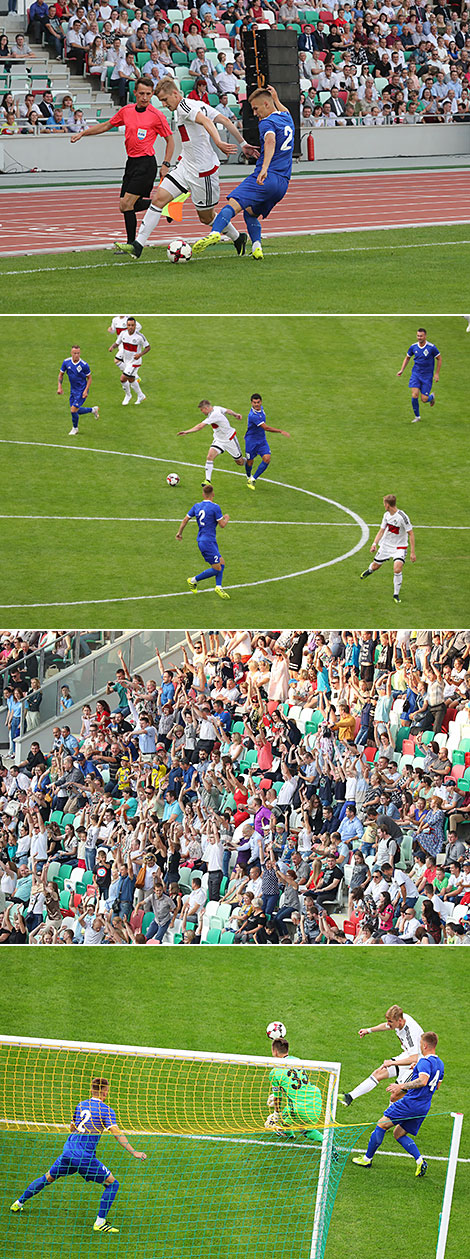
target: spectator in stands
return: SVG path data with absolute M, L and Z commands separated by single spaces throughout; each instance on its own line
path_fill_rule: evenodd
M 7 111 L 5 118 L 1 121 L 0 130 L 1 134 L 7 134 L 11 135 L 17 133 L 19 129 L 16 114 L 12 111 Z
M 207 93 L 207 84 L 205 79 L 203 76 L 199 76 L 195 79 L 194 86 L 188 94 L 188 99 L 201 100 L 204 104 L 209 104 L 209 97 Z
M 43 91 L 42 97 L 39 103 L 39 113 L 41 116 L 42 120 L 52 118 L 54 113 L 53 95 L 50 88 L 45 88 Z
M 111 76 L 111 84 L 117 95 L 119 105 L 123 105 L 126 103 L 128 92 L 130 82 L 137 80 L 141 77 L 141 71 L 134 61 L 134 55 L 126 52 L 125 56 L 121 56 L 114 67 Z
M 49 14 L 49 9 L 45 0 L 34 0 L 29 9 L 29 18 L 27 32 L 28 37 L 30 37 L 34 43 L 41 43 L 44 25 L 47 21 Z
M 56 60 L 62 60 L 64 51 L 65 37 L 55 4 L 49 7 L 48 17 L 43 26 L 46 41 L 55 53 Z M 68 34 L 67 39 L 70 39 Z
M 102 78 L 105 65 L 107 61 L 107 53 L 100 35 L 96 35 L 87 55 L 87 70 L 90 75 Z

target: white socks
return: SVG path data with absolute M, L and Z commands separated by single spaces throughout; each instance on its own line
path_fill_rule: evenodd
M 229 222 L 223 230 L 222 235 L 227 236 L 230 240 L 235 242 L 238 238 L 240 234 L 239 232 L 232 222 Z
M 214 467 L 213 461 L 207 460 L 205 467 L 205 474 L 207 482 L 212 480 L 213 465 Z
M 136 239 L 137 243 L 143 246 L 147 243 L 148 238 L 157 225 L 161 216 L 161 209 L 151 205 L 146 212 L 140 226 Z
M 131 389 L 132 389 L 136 392 L 137 396 L 138 397 L 142 397 L 144 396 L 142 390 L 141 390 L 139 382 L 135 379 L 135 380 L 131 382 Z
M 398 573 L 394 573 L 393 580 L 393 587 L 394 595 L 398 595 L 400 591 L 402 583 L 403 577 L 403 573 L 402 572 Z
M 131 390 L 129 381 L 124 381 L 126 382 L 121 382 L 122 386 L 125 396 L 130 398 L 131 396 Z
M 354 1089 L 350 1091 L 350 1095 L 353 1100 L 372 1091 L 377 1085 L 377 1081 L 371 1076 L 370 1076 Z

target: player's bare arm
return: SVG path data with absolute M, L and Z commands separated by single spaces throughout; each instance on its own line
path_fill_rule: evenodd
M 412 529 L 409 533 L 410 549 L 410 561 L 414 563 L 416 560 L 415 541 L 414 532 Z
M 390 1030 L 389 1025 L 386 1021 L 382 1023 L 368 1028 L 360 1028 L 358 1034 L 361 1039 L 367 1034 L 371 1034 L 378 1031 L 386 1030 Z
M 229 514 L 225 513 L 220 519 L 217 523 L 219 527 L 223 528 L 227 527 L 226 526 L 229 522 L 230 518 Z
M 270 426 L 265 423 L 261 423 L 258 427 L 261 428 L 265 431 L 279 434 L 289 439 L 291 435 L 286 431 L 281 429 Z
M 61 371 L 59 371 L 58 378 L 58 383 L 57 392 L 59 395 L 63 394 L 62 381 L 63 381 L 64 373 Z
M 270 131 L 265 133 L 264 140 L 264 154 L 262 167 L 257 177 L 257 183 L 261 185 L 265 182 L 268 172 L 269 166 L 274 155 L 276 144 L 276 138 L 275 133 Z
M 140 1160 L 145 1160 L 147 1156 L 144 1152 L 140 1152 L 135 1150 L 130 1143 L 125 1133 L 121 1132 L 117 1125 L 113 1125 L 108 1128 L 109 1133 L 114 1136 L 117 1141 L 124 1149 L 135 1157 Z
M 403 373 L 410 359 L 408 355 L 405 355 L 402 365 L 400 369 L 397 373 L 397 376 L 400 377 Z
M 177 433 L 178 436 L 188 435 L 189 434 L 201 430 L 205 427 L 207 427 L 205 423 L 201 422 L 191 428 L 187 430 L 182 430 Z
M 195 122 L 202 126 L 206 130 L 213 140 L 216 145 L 225 155 L 229 156 L 234 155 L 237 151 L 238 145 L 222 141 L 219 133 L 213 121 L 201 113 L 196 115 Z M 224 126 L 229 120 L 224 118 Z
M 373 553 L 376 549 L 384 535 L 385 529 L 380 529 L 370 547 L 370 552 Z
M 228 408 L 223 408 L 225 414 L 228 415 L 233 416 L 236 420 L 241 421 L 242 419 L 242 415 Z
M 281 102 L 278 95 L 277 91 L 272 85 L 268 85 L 267 89 L 272 97 L 275 108 L 280 112 L 289 112 L 288 107 L 284 106 Z
M 439 377 L 442 365 L 442 357 L 439 352 L 435 360 L 435 369 L 434 384 L 437 384 L 439 380 Z
M 190 518 L 187 514 L 181 523 L 177 532 L 175 536 L 177 540 L 182 540 L 182 534 L 188 523 Z

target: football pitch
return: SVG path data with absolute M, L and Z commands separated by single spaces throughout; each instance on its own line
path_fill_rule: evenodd
M 396 1038 L 391 1031 L 359 1041 L 358 1027 L 382 1021 L 389 1004 L 397 1002 L 429 1030 L 436 1030 L 446 1070 L 445 1082 L 421 1131 L 419 1145 L 429 1164 L 426 1178 L 416 1181 L 412 1162 L 388 1135 L 369 1173 L 347 1162 L 333 1213 L 325 1259 L 350 1259 L 351 1253 L 374 1259 L 432 1259 L 435 1250 L 451 1123 L 446 1112 L 462 1110 L 465 1115 L 446 1259 L 461 1259 L 466 1251 L 466 1203 L 470 1149 L 468 1058 L 468 960 L 465 951 L 427 950 L 287 950 L 278 948 L 223 954 L 208 949 L 173 954 L 168 968 L 166 953 L 115 950 L 111 958 L 91 950 L 77 950 L 8 951 L 2 955 L 0 1021 L 4 1034 L 247 1054 L 267 1054 L 266 1024 L 277 1017 L 286 1024 L 292 1053 L 300 1057 L 342 1062 L 340 1087 L 349 1089 L 396 1049 Z M 212 1223 L 217 1232 L 217 1252 L 222 1259 L 233 1253 L 233 1238 L 243 1233 L 251 1259 L 266 1254 L 266 1230 L 270 1231 L 269 1253 L 295 1254 L 295 1238 L 282 1236 L 287 1227 L 302 1236 L 304 1203 L 296 1205 L 295 1191 L 286 1196 L 283 1178 L 285 1157 L 305 1171 L 306 1146 L 281 1140 L 278 1159 L 248 1138 L 246 1144 L 208 1143 L 181 1138 L 134 1137 L 133 1147 L 146 1150 L 147 1163 L 137 1163 L 104 1137 L 98 1152 L 119 1177 L 121 1189 L 109 1219 L 121 1229 L 118 1235 L 94 1239 L 91 1230 L 99 1187 L 64 1180 L 28 1204 L 23 1215 L 0 1219 L 12 1259 L 39 1252 L 46 1259 L 71 1259 L 97 1249 L 121 1259 L 132 1252 L 146 1259 L 188 1258 L 203 1253 Z M 40 1174 L 61 1151 L 63 1134 L 30 1136 L 1 1133 L 3 1200 L 7 1207 L 25 1186 L 18 1183 L 18 1167 L 23 1178 Z M 388 1101 L 383 1084 L 337 1116 L 341 1123 L 374 1123 Z M 264 1200 L 267 1187 L 273 1211 L 257 1218 L 252 1193 L 262 1172 Z M 191 1244 L 190 1215 L 194 1217 L 209 1188 L 212 1219 L 201 1219 Z M 229 1194 L 237 1164 L 237 1194 Z
M 26 625 L 129 626 L 296 624 L 323 610 L 325 623 L 462 625 L 468 622 L 468 428 L 464 423 L 468 401 L 468 339 L 462 317 L 426 317 L 428 336 L 442 352 L 443 368 L 435 408 L 422 407 L 422 423 L 413 425 L 407 378 L 395 375 L 423 317 L 237 317 L 146 317 L 139 306 L 135 312 L 152 347 L 140 370 L 146 403 L 122 408 L 123 395 L 107 329 L 112 316 L 4 317 L 2 346 L 16 370 L 4 371 L 1 427 L 3 547 L 0 598 L 2 620 Z M 219 541 L 226 564 L 224 580 L 231 601 L 220 602 L 211 581 L 191 595 L 185 581 L 204 566 L 197 549 L 195 525 L 189 524 L 179 544 L 174 535 L 187 510 L 199 499 L 209 441 L 206 431 L 183 438 L 176 433 L 199 422 L 198 402 L 204 397 L 244 415 L 237 427 L 242 444 L 250 394 L 261 391 L 269 423 L 292 434 L 289 439 L 271 433 L 272 463 L 251 493 L 244 472 L 226 454 L 216 461 L 213 478 L 216 500 L 232 519 Z M 369 544 L 381 521 L 383 493 L 396 493 L 416 532 L 417 564 L 405 566 L 401 607 L 393 604 L 390 564 L 364 583 L 358 577 L 370 560 Z M 57 396 L 57 373 L 76 341 L 94 373 L 89 403 L 101 405 L 101 418 L 82 416 L 78 439 L 71 438 L 67 380 L 62 398 Z M 181 476 L 177 489 L 165 483 L 170 470 Z
M 266 237 L 264 262 L 255 264 L 249 256 L 239 259 L 230 245 L 220 245 L 187 264 L 170 266 L 163 246 L 151 246 L 136 265 L 104 249 L 4 257 L 0 262 L 0 280 L 4 293 L 3 307 L 10 312 L 89 311 L 97 307 L 121 310 L 125 292 L 139 309 L 165 313 L 193 312 L 193 317 L 203 313 L 332 312 L 368 313 L 394 310 L 460 312 L 462 305 L 462 274 L 468 264 L 470 242 L 468 223 L 428 227 Z M 184 236 L 184 225 L 175 227 L 175 236 Z

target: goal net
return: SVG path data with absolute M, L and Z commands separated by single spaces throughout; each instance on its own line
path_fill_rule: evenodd
M 274 1252 L 284 1259 L 322 1259 L 335 1197 L 346 1160 L 364 1132 L 364 1125 L 343 1127 L 334 1123 L 340 1064 L 305 1060 L 291 1065 L 295 1075 L 315 1097 L 315 1109 L 307 1116 L 278 1091 L 275 1106 L 281 1132 L 264 1128 L 268 1116 L 273 1113 L 271 1073 L 276 1064 L 275 1059 L 147 1048 L 0 1037 L 0 1130 L 1 1154 L 0 1231 L 4 1236 L 3 1252 L 13 1259 L 39 1254 L 44 1259 L 85 1259 L 95 1248 L 131 1259 L 153 1259 L 176 1256 L 181 1259 L 271 1259 Z M 62 1151 L 77 1102 L 90 1097 L 92 1077 L 106 1078 L 110 1084 L 108 1101 L 135 1148 L 146 1152 L 146 1162 L 133 1159 L 110 1135 L 103 1135 L 96 1153 L 121 1183 L 109 1220 L 120 1232 L 98 1238 L 91 1232 L 102 1189 L 99 1184 L 85 1182 L 77 1175 L 61 1178 L 25 1203 L 23 1213 L 11 1214 L 10 1207 L 28 1185 L 47 1170 Z

